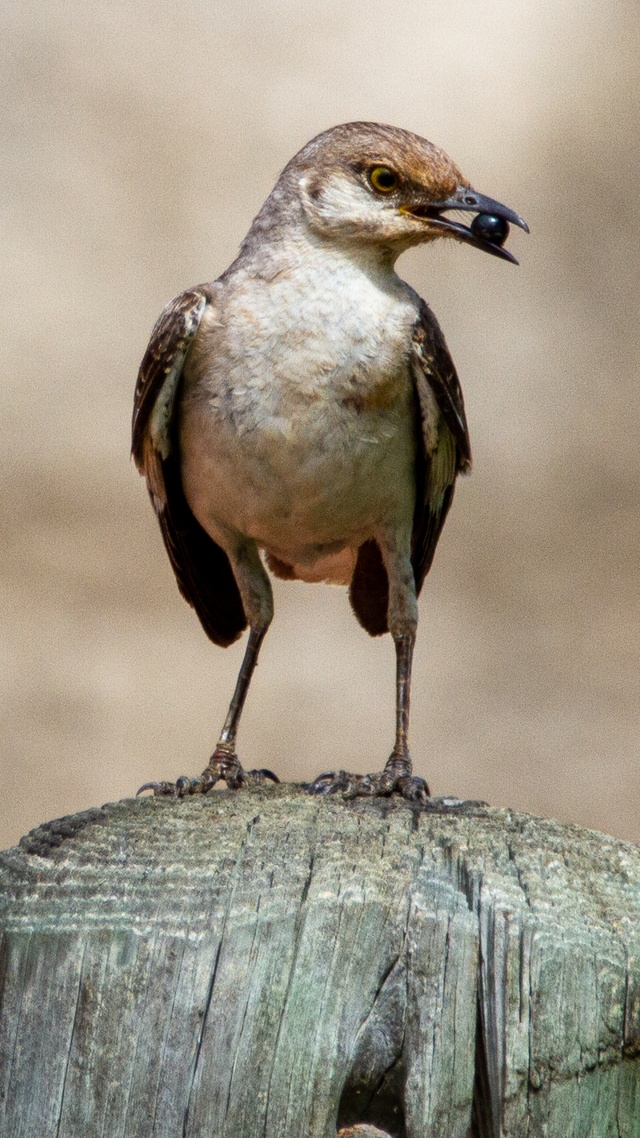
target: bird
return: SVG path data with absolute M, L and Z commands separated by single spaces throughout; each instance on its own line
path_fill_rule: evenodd
M 327 770 L 305 785 L 309 793 L 354 797 L 399 795 L 421 805 L 431 797 L 427 780 L 414 774 L 408 741 L 411 667 L 418 620 L 418 598 L 452 500 L 457 475 L 471 469 L 471 449 L 461 386 L 440 326 L 429 306 L 395 271 L 396 258 L 410 247 L 448 238 L 518 264 L 504 245 L 511 223 L 528 232 L 527 223 L 507 206 L 476 191 L 444 151 L 413 132 L 371 121 L 336 125 L 313 138 L 288 162 L 241 243 L 237 259 L 215 280 L 186 290 L 165 307 L 153 329 L 135 387 L 131 454 L 146 483 L 179 588 L 213 644 L 228 646 L 249 629 L 247 645 L 225 722 L 208 764 L 200 775 L 145 783 L 139 790 L 180 797 L 208 792 L 221 780 L 232 790 L 279 779 L 271 770 L 245 770 L 237 756 L 236 736 L 251 679 L 274 609 L 270 577 L 347 585 L 354 615 L 371 637 L 390 632 L 396 651 L 395 743 L 383 769 L 366 774 Z M 460 214 L 474 214 L 469 227 L 459 220 Z

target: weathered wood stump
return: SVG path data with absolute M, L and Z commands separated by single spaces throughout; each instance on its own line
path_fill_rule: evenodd
M 629 1138 L 640 1135 L 640 849 L 597 833 L 477 804 L 440 803 L 426 811 L 395 800 L 317 800 L 293 786 L 185 800 L 131 799 L 42 826 L 0 857 L 1 915 L 0 1135 L 6 1138 L 335 1138 L 337 1128 L 368 1122 L 395 1138 L 516 1138 Z

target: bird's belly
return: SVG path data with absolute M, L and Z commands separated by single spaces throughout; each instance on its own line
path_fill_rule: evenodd
M 303 570 L 306 565 L 313 580 L 313 565 L 348 548 L 356 548 L 379 529 L 411 526 L 414 500 L 415 413 L 410 382 L 400 384 L 389 406 L 365 406 L 353 398 L 298 401 L 289 415 L 282 415 L 282 407 L 261 406 L 259 416 L 243 417 L 240 428 L 232 415 L 220 415 L 199 403 L 183 407 L 181 436 L 182 474 L 186 497 L 196 517 L 214 539 L 227 546 L 229 536 L 240 534 L 253 539 L 279 560 Z

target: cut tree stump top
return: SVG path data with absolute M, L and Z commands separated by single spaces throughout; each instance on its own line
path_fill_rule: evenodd
M 640 1134 L 640 850 L 633 845 L 580 828 L 477 804 L 438 799 L 425 811 L 395 799 L 343 801 L 308 797 L 299 787 L 285 786 L 187 799 L 129 799 L 39 827 L 0 858 L 0 1136 L 22 1138 L 335 1138 L 337 1128 L 364 1135 L 355 1124 L 367 1123 L 396 1138 L 638 1138 Z

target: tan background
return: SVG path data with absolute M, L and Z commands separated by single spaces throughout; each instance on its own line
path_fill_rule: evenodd
M 223 270 L 285 161 L 314 133 L 340 120 L 377 119 L 413 129 L 445 147 L 481 191 L 503 200 L 529 219 L 532 235 L 512 234 L 520 270 L 460 246 L 414 251 L 400 266 L 441 318 L 465 388 L 476 471 L 462 482 L 423 598 L 414 690 L 413 749 L 418 771 L 429 775 L 434 792 L 482 798 L 640 839 L 640 721 L 638 383 L 639 84 L 637 0 L 395 1 L 110 3 L 4 0 L 2 7 L 3 172 L 2 439 L 2 780 L 0 845 L 46 818 L 130 794 L 144 780 L 200 771 L 221 724 L 242 649 L 216 650 L 178 594 L 146 496 L 128 457 L 131 390 L 151 325 L 167 298 Z M 241 733 L 242 758 L 300 780 L 337 765 L 376 769 L 391 745 L 393 652 L 389 640 L 371 641 L 350 616 L 343 590 L 278 583 L 276 620 L 268 637 Z

